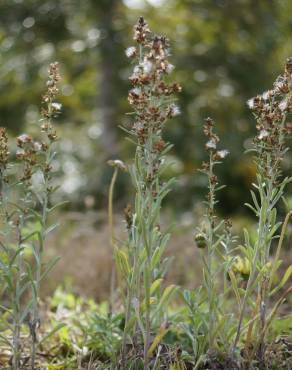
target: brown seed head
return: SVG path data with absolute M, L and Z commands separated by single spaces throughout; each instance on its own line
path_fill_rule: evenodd
M 292 57 L 288 57 L 286 61 L 285 72 L 291 75 L 292 75 Z
M 125 208 L 124 210 L 124 214 L 127 227 L 128 230 L 130 230 L 132 226 L 133 222 L 133 216 L 132 207 L 129 203 Z
M 0 169 L 1 171 L 6 169 L 8 163 L 9 155 L 8 142 L 8 138 L 7 133 L 5 128 L 0 128 Z
M 133 39 L 138 42 L 138 43 L 143 44 L 146 42 L 148 37 L 150 33 L 150 30 L 147 23 L 145 21 L 143 17 L 139 17 L 137 24 L 134 27 L 134 35 Z

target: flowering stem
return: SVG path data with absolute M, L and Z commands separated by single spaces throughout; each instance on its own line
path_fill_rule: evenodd
M 132 46 L 126 50 L 127 57 L 136 58 L 138 64 L 134 67 L 134 71 L 130 79 L 134 87 L 129 93 L 128 99 L 135 112 L 135 121 L 132 128 L 128 133 L 136 139 L 136 150 L 134 163 L 130 168 L 131 177 L 136 191 L 135 200 L 135 211 L 128 226 L 128 244 L 127 253 L 123 255 L 124 267 L 129 258 L 129 270 L 126 277 L 127 285 L 126 312 L 126 321 L 122 344 L 122 360 L 125 367 L 125 356 L 126 338 L 131 330 L 133 345 L 139 344 L 139 338 L 143 340 L 143 351 L 144 369 L 149 369 L 149 350 L 151 343 L 151 335 L 155 325 L 159 325 L 161 318 L 161 312 L 152 312 L 151 301 L 151 287 L 155 279 L 161 278 L 164 273 L 161 268 L 162 244 L 163 240 L 166 236 L 160 230 L 160 210 L 162 200 L 169 190 L 170 183 L 162 184 L 160 175 L 163 169 L 164 163 L 163 156 L 167 149 L 167 145 L 162 138 L 162 132 L 166 120 L 179 114 L 179 108 L 173 104 L 168 104 L 166 97 L 181 90 L 178 84 L 167 84 L 164 80 L 164 75 L 170 73 L 173 67 L 168 61 L 168 40 L 164 37 L 152 35 L 142 16 L 135 27 L 134 39 L 138 44 L 137 48 Z M 154 252 L 158 258 L 153 262 Z
M 110 241 L 112 248 L 114 244 L 115 235 L 114 235 L 113 216 L 113 198 L 114 188 L 116 181 L 118 173 L 118 167 L 115 167 L 114 170 L 109 189 L 108 208 L 108 219 L 109 225 Z
M 214 253 L 213 247 L 214 233 L 214 209 L 215 189 L 215 185 L 212 179 L 214 175 L 213 170 L 213 151 L 210 151 L 209 160 L 209 171 L 208 175 L 209 189 L 209 196 L 208 220 L 207 243 L 207 277 L 208 293 L 209 315 L 210 324 L 209 329 L 209 345 L 212 349 L 214 342 L 214 337 L 213 333 L 215 316 L 214 291 L 213 252 Z
M 276 224 L 276 205 L 283 194 L 283 190 L 289 179 L 280 181 L 280 164 L 287 149 L 285 147 L 285 136 L 287 132 L 285 125 L 287 113 L 289 109 L 289 104 L 292 75 L 292 60 L 290 57 L 287 61 L 284 75 L 278 77 L 274 84 L 274 88 L 261 96 L 258 96 L 248 101 L 248 105 L 253 111 L 257 121 L 257 126 L 258 133 L 254 140 L 254 150 L 256 153 L 255 161 L 257 168 L 257 183 L 256 187 L 260 198 L 260 202 L 256 199 L 256 195 L 252 193 L 253 196 L 254 206 L 248 205 L 255 213 L 258 218 L 258 223 L 257 238 L 254 247 L 246 245 L 252 257 L 250 272 L 242 303 L 236 334 L 231 352 L 233 356 L 240 337 L 247 302 L 253 292 L 255 280 L 257 282 L 257 291 L 259 306 L 259 326 L 262 334 L 258 340 L 258 356 L 263 359 L 265 349 L 266 315 L 268 308 L 268 300 L 279 254 L 279 246 L 276 253 L 276 259 L 270 272 L 268 264 L 272 240 L 276 231 L 280 224 Z M 281 246 L 281 235 L 279 244 Z
M 39 310 L 40 292 L 40 288 L 43 270 L 43 258 L 44 246 L 48 230 L 49 201 L 52 190 L 51 180 L 52 160 L 54 156 L 53 148 L 54 144 L 57 139 L 56 133 L 52 125 L 52 119 L 55 114 L 59 112 L 60 108 L 60 104 L 53 102 L 58 92 L 57 84 L 60 78 L 57 63 L 51 63 L 49 69 L 49 79 L 47 83 L 48 89 L 43 98 L 43 102 L 47 105 L 42 111 L 43 121 L 42 130 L 45 134 L 45 142 L 41 145 L 44 157 L 44 161 L 38 164 L 37 169 L 42 174 L 43 178 L 42 190 L 38 197 L 40 199 L 41 207 L 39 213 L 40 230 L 38 233 L 38 242 L 33 245 L 36 262 L 35 273 L 35 278 L 32 284 L 33 300 L 32 315 L 30 323 L 31 339 L 31 370 L 35 370 L 36 351 L 38 340 L 37 331 L 41 325 Z
M 201 171 L 207 176 L 208 180 L 207 208 L 205 216 L 206 224 L 199 233 L 195 235 L 195 241 L 199 248 L 207 248 L 206 258 L 203 253 L 204 270 L 203 268 L 204 280 L 204 288 L 207 293 L 208 321 L 208 333 L 206 334 L 208 337 L 208 345 L 210 349 L 213 349 L 215 345 L 216 333 L 216 320 L 218 309 L 218 293 L 215 284 L 216 276 L 217 272 L 215 268 L 214 254 L 219 251 L 218 247 L 221 239 L 225 238 L 227 244 L 231 242 L 229 232 L 225 231 L 224 235 L 218 236 L 217 234 L 220 227 L 216 221 L 217 218 L 215 214 L 216 197 L 215 194 L 218 189 L 218 179 L 214 172 L 215 165 L 221 162 L 217 161 L 224 159 L 229 152 L 226 150 L 221 150 L 217 151 L 217 145 L 219 141 L 219 137 L 214 132 L 214 121 L 210 118 L 206 118 L 204 126 L 204 133 L 208 140 L 205 146 L 209 157 L 209 161 L 203 163 Z

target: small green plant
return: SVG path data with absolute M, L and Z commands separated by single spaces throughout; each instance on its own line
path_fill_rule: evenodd
M 211 356 L 224 354 L 232 367 L 240 356 L 236 351 L 244 346 L 242 353 L 243 360 L 249 367 L 256 363 L 263 367 L 268 355 L 267 335 L 268 331 L 276 317 L 277 310 L 290 292 L 292 288 L 288 288 L 274 304 L 270 306 L 271 297 L 281 289 L 288 280 L 292 272 L 291 265 L 286 271 L 280 281 L 275 281 L 276 273 L 281 263 L 279 258 L 285 232 L 292 212 L 288 212 L 279 235 L 278 231 L 282 223 L 277 221 L 277 204 L 284 196 L 285 186 L 291 181 L 289 177 L 282 179 L 281 172 L 281 163 L 287 150 L 286 141 L 288 133 L 286 122 L 291 109 L 292 97 L 292 58 L 288 58 L 284 74 L 278 77 L 272 89 L 252 99 L 247 103 L 254 113 L 257 123 L 257 134 L 253 142 L 253 147 L 250 151 L 254 153 L 254 159 L 257 171 L 256 182 L 253 186 L 257 191 L 251 191 L 253 205 L 247 204 L 259 220 L 255 240 L 252 244 L 248 231 L 244 230 L 244 246 L 232 247 L 237 238 L 232 237 L 230 221 L 220 221 L 215 213 L 216 192 L 222 188 L 218 186 L 218 180 L 213 168 L 229 153 L 224 150 L 217 150 L 218 136 L 213 132 L 214 122 L 208 118 L 204 127 L 204 132 L 208 139 L 206 146 L 209 156 L 209 161 L 204 163 L 201 171 L 207 175 L 209 192 L 207 198 L 205 220 L 194 236 L 197 247 L 202 250 L 203 264 L 203 282 L 201 287 L 193 292 L 185 291 L 183 295 L 188 311 L 188 322 L 183 325 L 185 332 L 191 341 L 197 369 L 203 362 L 208 366 L 217 359 Z M 230 295 L 231 288 L 233 290 L 239 314 L 238 323 L 234 318 Z M 279 239 L 274 258 L 271 262 L 271 248 L 275 239 Z M 238 250 L 241 255 L 231 256 Z
M 218 289 L 218 283 L 220 280 L 220 276 L 225 276 L 226 274 L 220 266 L 217 259 L 221 259 L 221 264 L 224 268 L 224 257 L 222 260 L 222 254 L 221 249 L 223 242 L 226 249 L 229 243 L 224 243 L 225 235 L 230 235 L 229 230 L 226 234 L 221 231 L 224 221 L 218 222 L 218 218 L 215 213 L 216 197 L 216 193 L 223 187 L 218 185 L 218 179 L 214 172 L 214 167 L 228 155 L 228 150 L 217 150 L 217 146 L 220 138 L 214 132 L 214 123 L 212 119 L 208 118 L 205 122 L 204 129 L 204 133 L 208 140 L 205 146 L 209 156 L 209 161 L 203 163 L 202 172 L 207 175 L 209 192 L 208 192 L 206 204 L 206 216 L 205 224 L 195 236 L 195 241 L 200 249 L 206 248 L 206 254 L 202 254 L 204 268 L 203 269 L 203 286 L 207 294 L 207 300 L 208 314 L 207 318 L 208 326 L 207 330 L 208 336 L 208 347 L 212 350 L 216 345 L 215 341 L 219 333 L 222 322 L 226 318 L 220 316 L 221 302 L 219 302 L 220 297 Z M 228 255 L 229 250 L 224 250 L 223 254 Z M 229 225 L 226 224 L 227 228 L 230 229 Z
M 227 309 L 226 298 L 230 291 L 229 285 L 227 281 L 227 273 L 232 262 L 230 258 L 233 243 L 235 240 L 231 233 L 231 221 L 227 220 L 221 220 L 216 214 L 216 193 L 224 187 L 219 185 L 217 177 L 215 173 L 215 167 L 230 153 L 226 150 L 218 150 L 219 137 L 214 132 L 214 121 L 210 118 L 206 118 L 204 126 L 204 133 L 207 138 L 207 142 L 205 148 L 208 154 L 208 161 L 203 162 L 201 172 L 207 176 L 208 186 L 208 192 L 205 203 L 206 210 L 202 224 L 195 233 L 194 238 L 195 243 L 202 253 L 203 271 L 203 282 L 201 287 L 193 292 L 185 291 L 183 295 L 186 304 L 188 308 L 190 324 L 187 330 L 188 335 L 192 342 L 193 351 L 196 360 L 200 362 L 208 350 L 212 352 L 227 349 L 228 341 L 228 336 L 232 325 L 230 321 L 231 319 Z
M 162 133 L 167 120 L 174 117 L 180 113 L 179 109 L 173 102 L 172 95 L 181 90 L 179 84 L 166 82 L 166 78 L 172 71 L 174 67 L 168 62 L 169 50 L 169 43 L 165 37 L 152 35 L 145 20 L 141 17 L 135 27 L 134 39 L 138 44 L 126 50 L 127 56 L 137 62 L 130 78 L 133 87 L 130 91 L 128 97 L 129 102 L 133 109 L 134 121 L 131 129 L 126 131 L 134 142 L 136 146 L 136 150 L 134 163 L 128 167 L 135 190 L 135 205 L 133 211 L 128 207 L 126 215 L 128 234 L 128 241 L 120 248 L 116 248 L 116 259 L 118 267 L 126 281 L 125 324 L 122 346 L 122 367 L 125 369 L 128 344 L 133 347 L 135 353 L 139 355 L 142 346 L 144 368 L 148 370 L 150 360 L 160 341 L 167 331 L 163 323 L 166 304 L 176 289 L 174 285 L 162 289 L 162 283 L 167 267 L 167 260 L 162 258 L 169 238 L 169 232 L 163 232 L 160 223 L 160 215 L 161 203 L 170 190 L 173 180 L 162 183 L 162 174 L 168 165 L 165 160 L 165 154 L 172 148 L 162 139 Z
M 280 265 L 279 256 L 284 234 L 290 214 L 288 213 L 277 248 L 275 259 L 270 261 L 273 241 L 279 238 L 278 231 L 282 223 L 277 220 L 277 205 L 284 196 L 284 188 L 292 179 L 288 177 L 283 179 L 281 175 L 281 163 L 287 150 L 286 141 L 289 132 L 286 124 L 288 115 L 291 111 L 292 97 L 292 58 L 288 58 L 284 74 L 277 78 L 272 89 L 248 101 L 248 105 L 255 117 L 257 133 L 254 139 L 252 150 L 257 170 L 256 181 L 253 185 L 255 190 L 251 191 L 253 204 L 246 204 L 254 213 L 258 219 L 257 236 L 255 243 L 251 243 L 247 229 L 244 233 L 245 239 L 245 245 L 241 247 L 241 251 L 249 266 L 248 279 L 244 294 L 239 306 L 239 321 L 235 338 L 232 348 L 233 354 L 236 349 L 238 343 L 243 334 L 243 325 L 245 318 L 247 305 L 252 302 L 252 314 L 248 323 L 247 341 L 246 350 L 252 341 L 253 345 L 252 354 L 247 354 L 251 358 L 256 354 L 260 361 L 264 361 L 266 335 L 280 303 L 284 300 L 288 290 L 272 310 L 270 310 L 269 303 L 271 296 L 283 286 L 291 274 L 291 266 L 287 271 L 278 285 L 274 286 L 274 276 Z M 252 333 L 257 332 L 256 336 Z

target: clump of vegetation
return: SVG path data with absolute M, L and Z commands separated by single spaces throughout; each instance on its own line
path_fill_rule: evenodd
M 129 93 L 128 100 L 134 111 L 135 118 L 132 127 L 126 132 L 135 140 L 136 150 L 134 164 L 128 167 L 135 190 L 135 205 L 132 210 L 128 208 L 126 215 L 128 234 L 128 240 L 124 247 L 116 249 L 116 258 L 119 269 L 126 283 L 125 318 L 125 324 L 122 348 L 121 366 L 126 368 L 127 358 L 127 345 L 133 346 L 133 354 L 139 361 L 140 346 L 143 345 L 143 357 L 144 367 L 148 369 L 151 365 L 154 351 L 168 330 L 164 310 L 165 306 L 176 289 L 174 285 L 162 289 L 162 282 L 167 270 L 167 260 L 162 257 L 169 238 L 169 233 L 162 230 L 160 223 L 160 212 L 162 201 L 170 190 L 173 178 L 163 184 L 162 175 L 166 168 L 165 154 L 170 150 L 170 145 L 163 140 L 162 135 L 167 120 L 179 114 L 180 110 L 173 102 L 172 95 L 181 90 L 179 84 L 166 82 L 166 77 L 171 74 L 174 67 L 168 60 L 169 54 L 169 42 L 165 37 L 153 35 L 142 16 L 135 27 L 134 38 L 138 45 L 126 49 L 127 56 L 137 61 L 130 79 L 133 86 Z
M 41 281 L 45 279 L 56 263 L 58 258 L 48 261 L 44 259 L 46 236 L 58 225 L 49 223 L 48 217 L 56 207 L 50 205 L 50 198 L 55 189 L 52 176 L 53 172 L 52 164 L 56 154 L 54 147 L 57 136 L 51 120 L 60 112 L 61 105 L 55 101 L 58 90 L 57 84 L 60 78 L 57 63 L 52 63 L 49 68 L 49 78 L 47 82 L 47 91 L 43 98 L 44 107 L 41 112 L 40 141 L 36 141 L 33 137 L 27 134 L 20 135 L 17 139 L 17 149 L 14 158 L 10 158 L 7 135 L 5 129 L 1 129 L 0 135 L 1 167 L 1 192 L 0 196 L 1 208 L 1 276 L 3 283 L 3 303 L 1 307 L 3 314 L 1 340 L 11 349 L 12 355 L 11 363 L 14 370 L 22 369 L 27 360 L 24 350 L 30 336 L 31 348 L 29 354 L 31 369 L 35 369 L 36 363 L 36 351 L 45 338 L 39 338 L 41 327 L 40 300 Z
M 58 91 L 59 74 L 56 62 L 50 65 L 46 93 L 43 98 L 44 107 L 41 113 L 40 142 L 26 134 L 18 136 L 15 159 L 11 157 L 6 130 L 0 129 L 0 165 L 1 245 L 0 277 L 1 281 L 0 364 L 9 369 L 77 369 L 289 369 L 292 365 L 291 347 L 281 331 L 275 334 L 278 310 L 292 289 L 284 287 L 291 275 L 291 265 L 279 279 L 280 255 L 285 233 L 291 214 L 289 210 L 283 223 L 278 219 L 277 205 L 285 197 L 285 187 L 292 178 L 282 178 L 281 163 L 288 149 L 287 142 L 289 131 L 287 120 L 292 111 L 292 57 L 287 60 L 284 74 L 278 77 L 272 89 L 252 99 L 247 103 L 255 115 L 257 132 L 252 147 L 257 174 L 251 193 L 253 204 L 247 204 L 257 218 L 257 230 L 255 240 L 244 229 L 244 244 L 238 244 L 240 239 L 232 234 L 231 220 L 221 220 L 216 211 L 216 193 L 222 188 L 215 173 L 216 168 L 230 152 L 218 148 L 219 142 L 213 119 L 207 118 L 204 127 L 208 160 L 204 162 L 201 171 L 207 176 L 208 190 L 204 217 L 194 236 L 195 245 L 201 250 L 203 278 L 201 286 L 190 292 L 172 284 L 165 287 L 164 280 L 170 262 L 164 255 L 170 236 L 169 230 L 164 231 L 161 221 L 161 208 L 164 199 L 171 189 L 174 179 L 164 180 L 163 175 L 167 168 L 166 155 L 172 146 L 164 141 L 163 136 L 167 121 L 181 113 L 172 96 L 181 91 L 180 85 L 169 81 L 174 67 L 169 61 L 169 42 L 164 36 L 154 36 L 142 16 L 134 28 L 135 45 L 126 50 L 126 55 L 135 62 L 128 99 L 132 109 L 133 122 L 130 128 L 123 128 L 135 146 L 134 162 L 127 166 L 118 160 L 109 161 L 114 171 L 109 193 L 109 212 L 110 238 L 117 267 L 119 293 L 123 303 L 117 308 L 112 299 L 110 304 L 97 305 L 91 301 L 87 302 L 59 289 L 51 300 L 49 309 L 41 306 L 40 298 L 41 284 L 57 262 L 57 258 L 47 261 L 45 257 L 45 238 L 58 224 L 51 225 L 49 216 L 57 207 L 51 205 L 51 195 L 56 189 L 53 176 L 53 166 L 57 136 L 51 120 L 60 113 L 61 105 L 55 101 Z M 113 192 L 119 169 L 128 170 L 135 191 L 134 204 L 125 209 L 127 238 L 123 241 L 116 239 L 113 227 Z M 176 298 L 176 305 L 170 305 L 171 298 Z M 182 304 L 175 292 L 181 292 Z
M 200 363 L 204 359 L 207 352 L 216 353 L 220 347 L 226 354 L 228 350 L 230 331 L 234 324 L 234 320 L 228 311 L 228 294 L 230 294 L 230 285 L 228 280 L 230 267 L 232 264 L 231 251 L 232 253 L 232 245 L 236 239 L 231 232 L 232 225 L 230 220 L 221 220 L 216 214 L 216 193 L 225 187 L 219 184 L 219 180 L 215 173 L 215 167 L 223 161 L 229 153 L 226 149 L 218 150 L 219 139 L 218 135 L 214 133 L 215 123 L 211 118 L 206 118 L 204 126 L 204 133 L 207 139 L 205 146 L 208 156 L 208 161 L 203 161 L 201 172 L 207 176 L 208 186 L 208 192 L 205 203 L 206 207 L 203 222 L 194 235 L 194 240 L 197 247 L 201 250 L 203 267 L 203 279 L 202 286 L 194 292 L 184 291 L 183 295 L 191 321 L 191 325 L 186 330 L 191 340 L 195 362 Z
M 264 361 L 266 345 L 266 337 L 271 323 L 279 306 L 291 289 L 286 290 L 270 311 L 269 303 L 271 298 L 285 283 L 291 275 L 291 266 L 285 273 L 282 281 L 274 284 L 275 273 L 280 265 L 279 256 L 287 223 L 291 213 L 289 211 L 282 228 L 282 236 L 279 240 L 274 260 L 270 260 L 273 240 L 279 238 L 278 230 L 282 224 L 277 218 L 277 203 L 283 199 L 285 187 L 292 179 L 288 177 L 283 179 L 281 175 L 281 163 L 288 149 L 286 142 L 289 131 L 286 125 L 288 116 L 291 111 L 292 65 L 292 58 L 289 58 L 286 63 L 284 74 L 277 78 L 272 89 L 248 101 L 248 105 L 255 117 L 257 133 L 254 139 L 252 151 L 257 170 L 256 181 L 253 185 L 255 191 L 251 190 L 253 205 L 246 204 L 254 213 L 258 219 L 257 235 L 255 243 L 251 244 L 248 232 L 245 229 L 245 245 L 240 249 L 249 266 L 248 279 L 244 294 L 239 306 L 239 321 L 232 351 L 234 352 L 242 334 L 242 327 L 247 305 L 251 303 L 251 312 L 246 341 L 245 353 L 248 353 L 248 363 L 256 353 L 260 362 Z

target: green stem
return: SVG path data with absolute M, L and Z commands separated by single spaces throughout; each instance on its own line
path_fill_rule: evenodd
M 115 167 L 114 170 L 109 189 L 108 208 L 108 220 L 109 224 L 110 242 L 112 247 L 113 247 L 115 238 L 114 232 L 113 219 L 113 199 L 114 189 L 118 173 L 118 167 Z
M 51 164 L 52 148 L 52 144 L 53 143 L 49 142 L 45 160 L 42 170 L 44 178 L 43 199 L 42 203 L 41 216 L 42 222 L 40 234 L 40 239 L 41 239 L 36 247 L 36 252 L 38 256 L 36 263 L 35 280 L 35 296 L 33 302 L 33 315 L 31 324 L 32 326 L 32 334 L 31 357 L 31 370 L 35 370 L 35 365 L 37 344 L 38 340 L 37 335 L 37 331 L 40 325 L 39 305 L 40 291 L 41 278 L 42 270 L 43 252 L 44 244 L 46 238 L 45 233 L 46 233 L 48 213 L 49 197 L 50 171 L 49 167 Z M 50 117 L 52 113 L 51 108 L 51 101 L 48 105 L 48 113 Z M 49 117 L 48 123 L 51 128 L 51 120 Z
M 144 278 L 145 300 L 145 324 L 146 322 L 145 329 L 145 333 L 144 354 L 144 369 L 147 370 L 148 368 L 148 352 L 150 345 L 151 326 L 150 317 L 150 287 L 151 283 L 150 272 L 150 260 L 148 255 L 144 274 Z
M 108 208 L 108 220 L 109 224 L 110 242 L 112 249 L 114 248 L 115 235 L 114 235 L 113 214 L 113 201 L 114 189 L 118 173 L 118 167 L 115 167 L 114 170 L 109 189 Z M 109 312 L 111 315 L 113 311 L 114 299 L 115 279 L 116 281 L 115 274 L 115 267 L 113 266 L 112 268 L 110 282 L 110 297 L 109 308 Z
M 210 348 L 213 348 L 215 337 L 214 339 L 215 308 L 214 301 L 215 295 L 213 264 L 213 259 L 214 227 L 214 216 L 215 194 L 215 186 L 212 180 L 214 173 L 213 153 L 211 150 L 209 157 L 209 169 L 208 178 L 209 186 L 209 195 L 208 222 L 207 245 L 207 282 L 208 294 L 209 316 L 210 323 L 209 328 L 209 344 Z

